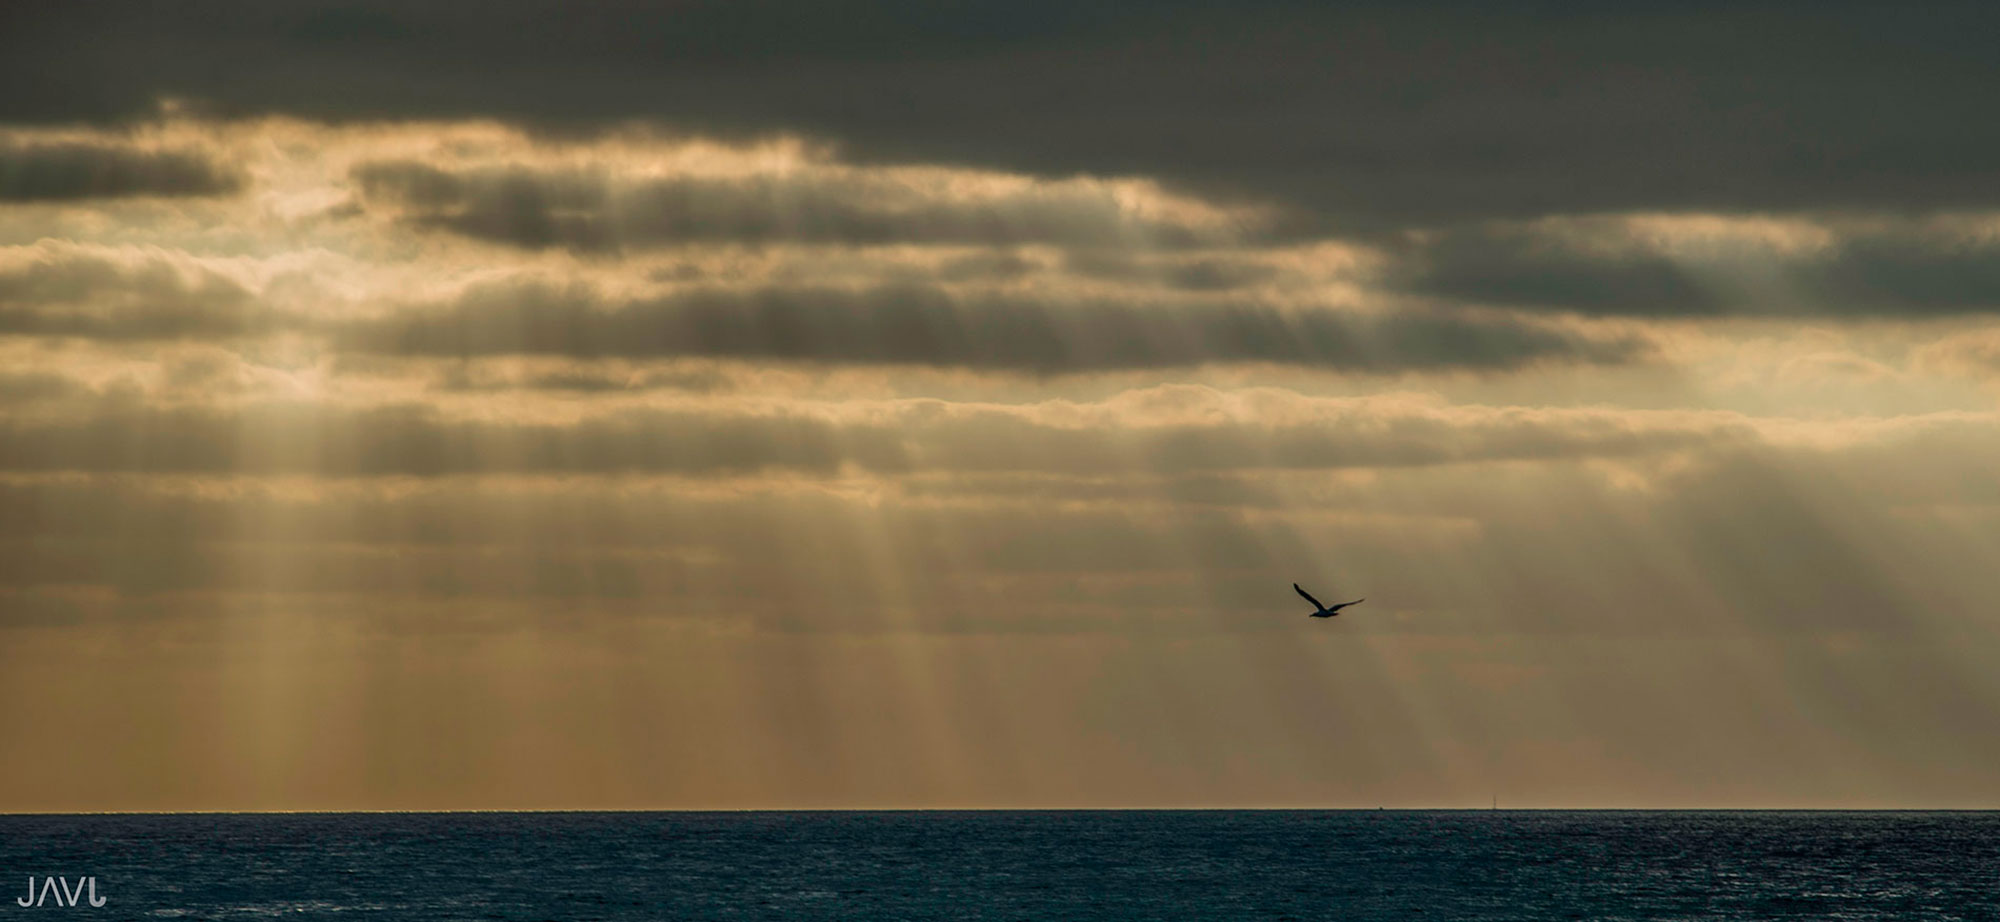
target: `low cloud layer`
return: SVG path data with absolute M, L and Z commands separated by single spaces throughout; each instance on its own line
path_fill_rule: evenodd
M 1604 315 L 1713 317 L 1726 315 L 1880 317 L 1990 314 L 2000 310 L 2000 225 L 1989 216 L 1928 221 L 1893 218 L 1867 222 L 1832 220 L 1573 219 L 1458 229 L 1424 237 L 1408 249 L 1392 275 L 1403 290 L 1448 301 Z
M 87 143 L 22 143 L 0 137 L 0 202 L 52 202 L 144 196 L 213 196 L 237 192 L 245 182 L 239 173 L 200 154 L 182 151 L 135 150 L 124 146 Z
M 1749 438 L 1755 431 L 1737 417 L 1436 406 L 1404 400 L 1325 400 L 1281 392 L 1234 397 L 1200 388 L 1131 392 L 1104 403 L 985 406 L 918 400 L 842 412 L 805 405 L 789 412 L 628 409 L 551 422 L 454 416 L 423 405 L 346 408 L 298 402 L 258 403 L 227 409 L 147 406 L 118 395 L 61 415 L 0 420 L 0 471 L 358 476 L 490 474 L 669 474 L 714 476 L 784 470 L 811 474 L 1028 471 L 1097 474 L 1416 466 L 1486 461 L 1644 454 Z
M 495 167 L 449 170 L 415 162 L 391 161 L 360 164 L 352 174 L 369 200 L 401 208 L 411 221 L 480 239 L 527 248 L 562 247 L 593 253 L 684 242 L 830 242 L 859 245 L 905 242 L 1000 245 L 1026 243 L 1123 247 L 1184 246 L 1230 240 L 1241 230 L 1224 214 L 1183 202 L 1192 220 L 1141 212 L 1115 184 L 1078 180 L 1051 183 L 907 169 L 867 170 L 822 163 L 738 176 L 641 177 L 596 170 Z
M 1007 294 L 960 294 L 938 287 L 900 286 L 857 291 L 826 288 L 692 289 L 662 298 L 607 304 L 594 291 L 526 282 L 476 288 L 444 310 L 414 311 L 353 328 L 342 340 L 351 349 L 414 355 L 550 354 L 583 357 L 714 357 L 870 364 L 909 364 L 1049 374 L 1189 366 L 1210 362 L 1259 362 L 1358 372 L 1511 369 L 1540 362 L 1622 363 L 1642 358 L 1647 344 L 1635 338 L 1597 336 L 1527 319 L 1414 308 L 1377 313 L 1320 308 L 1291 309 L 1247 300 L 1187 305 Z
M 790 634 L 893 633 L 1214 638 L 1295 630 L 1290 581 L 1348 587 L 1372 599 L 1348 632 L 1460 642 L 1465 635 L 1572 635 L 1725 645 L 1762 634 L 1911 643 L 1933 632 L 1978 637 L 1995 627 L 1978 601 L 1994 582 L 1979 566 L 2000 519 L 1964 520 L 1982 507 L 1942 482 L 1901 496 L 1854 496 L 1847 486 L 1936 452 L 1940 442 L 1876 441 L 1854 454 L 1729 436 L 1675 437 L 1676 449 L 1630 468 L 1652 472 L 1639 487 L 1584 445 L 1528 457 L 1512 450 L 1455 466 L 1376 467 L 1351 478 L 1250 468 L 1163 474 L 1142 458 L 1106 467 L 1118 489 L 1093 488 L 1095 473 L 1013 466 L 988 478 L 850 472 L 835 482 L 761 475 L 712 482 L 567 476 L 324 480 L 308 491 L 280 480 L 0 477 L 0 593 L 43 603 L 7 607 L 0 631 L 190 616 L 203 608 L 296 612 L 335 603 L 353 618 L 406 609 L 424 616 L 384 625 L 396 637 L 427 638 L 475 616 L 528 624 L 568 617 L 582 605 L 599 624 L 654 618 Z M 1973 474 L 1977 465 L 1958 462 L 1928 469 L 1943 478 Z
M 228 339 L 273 331 L 282 325 L 275 313 L 264 307 L 242 283 L 193 259 L 156 250 L 135 252 L 95 250 L 60 243 L 0 251 L 0 335 L 47 337 L 77 337 L 103 340 Z

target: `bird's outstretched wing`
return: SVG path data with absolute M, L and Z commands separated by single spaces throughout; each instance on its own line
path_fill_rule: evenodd
M 1294 588 L 1297 593 L 1315 606 L 1317 609 L 1324 610 L 1325 606 L 1305 590 L 1295 583 Z
M 1338 604 L 1334 606 L 1330 610 L 1336 611 L 1359 603 L 1366 600 L 1364 598 L 1360 598 L 1355 600 Z

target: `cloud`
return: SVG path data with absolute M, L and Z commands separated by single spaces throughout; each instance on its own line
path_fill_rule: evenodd
M 1597 336 L 1538 321 L 1502 315 L 1454 313 L 1417 308 L 1371 313 L 1325 309 L 1291 309 L 1249 300 L 1181 305 L 993 293 L 963 293 L 922 285 L 864 288 L 766 287 L 747 290 L 692 288 L 658 298 L 607 303 L 591 288 L 514 280 L 475 287 L 443 309 L 404 312 L 349 327 L 340 340 L 348 349 L 415 355 L 551 354 L 590 357 L 689 356 L 922 365 L 1055 374 L 1232 362 L 1263 362 L 1362 372 L 1469 369 L 1503 370 L 1540 362 L 1624 363 L 1642 358 L 1648 347 L 1637 338 Z
M 1932 454 L 1933 445 L 1913 441 L 1855 455 L 1772 445 L 1723 433 L 1680 443 L 1693 455 L 1644 489 L 1629 489 L 1581 464 L 1396 468 L 1366 478 L 1274 477 L 1265 466 L 1147 478 L 1144 458 L 1122 462 L 1107 486 L 1043 466 L 944 478 L 843 477 L 838 485 L 777 477 L 716 484 L 593 477 L 316 480 L 307 490 L 282 481 L 123 477 L 0 478 L 0 586 L 71 590 L 104 587 L 126 596 L 215 591 L 250 594 L 341 593 L 352 611 L 380 612 L 409 600 L 492 602 L 512 598 L 532 612 L 553 597 L 597 600 L 593 615 L 672 615 L 806 631 L 887 626 L 958 630 L 1138 630 L 1194 614 L 1197 629 L 1266 631 L 1278 623 L 1240 617 L 1246 604 L 1288 610 L 1287 583 L 1314 571 L 1383 588 L 1380 629 L 1425 633 L 1543 631 L 1689 633 L 1741 629 L 1898 633 L 1936 612 L 1983 613 L 1984 555 L 1928 506 L 1902 516 L 1890 498 L 1852 492 L 1850 479 Z M 1391 437 L 1341 426 L 1338 434 L 1377 453 L 1401 452 Z M 1468 446 L 1503 412 L 1466 412 Z M 1152 393 L 1091 410 L 1110 416 L 1170 396 Z M 1942 474 L 1979 476 L 1977 461 L 1963 456 Z M 1933 478 L 1929 498 L 1959 498 Z M 797 605 L 812 600 L 812 618 L 797 619 Z
M 1985 379 L 2000 379 L 2000 329 L 1986 329 L 1951 335 L 1916 351 L 1915 365 L 1921 369 Z
M 415 161 L 374 161 L 355 166 L 352 176 L 370 203 L 397 206 L 417 225 L 446 229 L 478 239 L 528 248 L 563 247 L 587 252 L 700 241 L 973 244 L 1051 243 L 1060 245 L 1179 246 L 1230 239 L 1237 229 L 1210 212 L 1197 221 L 1147 213 L 1128 199 L 1136 186 L 1084 179 L 1041 181 L 960 171 L 846 167 L 824 161 L 741 175 L 626 176 L 605 168 L 478 167 L 447 169 Z M 1182 202 L 1182 209 L 1200 209 L 1198 203 Z
M 140 196 L 210 196 L 234 193 L 244 185 L 243 177 L 236 171 L 193 151 L 145 150 L 99 143 L 24 143 L 0 138 L 0 202 L 53 202 Z
M 198 18 L 140 6 L 108 13 L 51 3 L 11 15 L 0 52 L 0 84 L 31 89 L 0 99 L 0 119 L 68 122 L 148 114 L 161 96 L 203 100 L 217 110 L 339 119 L 499 118 L 576 131 L 640 118 L 718 134 L 798 132 L 836 140 L 865 161 L 977 164 L 1043 175 L 1151 175 L 1179 186 L 1232 190 L 1294 205 L 1323 223 L 1396 227 L 1555 213 L 2000 207 L 2000 189 L 1988 162 L 2000 136 L 1983 103 L 2000 89 L 1984 43 L 1994 12 L 1983 4 L 1951 2 L 1915 10 L 1856 4 L 1828 8 L 1791 2 L 1595 8 L 1568 2 L 1510 14 L 1461 3 L 1247 4 L 1168 3 L 1099 10 L 1054 3 L 893 4 L 874 12 L 828 10 L 808 2 L 591 3 L 586 11 L 549 0 L 417 8 L 375 0 L 283 5 L 224 0 Z
M 231 407 L 149 406 L 122 395 L 59 418 L 0 418 L 0 470 L 271 475 L 311 474 L 335 477 L 640 473 L 716 477 L 780 470 L 827 478 L 847 471 L 873 473 L 1033 471 L 1093 475 L 1133 471 L 1171 474 L 1213 471 L 1421 466 L 1485 461 L 1645 454 L 1754 437 L 1742 419 L 1724 415 L 1439 407 L 1422 401 L 1313 399 L 1278 390 L 1232 395 L 1203 388 L 1165 387 L 1126 393 L 1106 402 L 985 405 L 913 399 L 838 412 L 806 404 L 774 408 L 618 409 L 547 422 L 455 415 L 423 403 L 354 407 L 295 401 L 257 401 Z
M 868 451 L 894 451 L 895 441 L 880 434 L 850 449 L 836 442 L 837 430 L 813 418 L 759 418 L 647 412 L 607 413 L 573 425 L 453 420 L 422 404 L 348 409 L 301 403 L 268 403 L 237 410 L 160 408 L 113 404 L 86 418 L 63 421 L 11 421 L 0 424 L 10 444 L 0 450 L 0 468 L 39 471 L 77 470 L 172 473 L 315 474 L 331 476 L 434 475 L 511 472 L 606 473 L 633 471 L 716 475 L 776 468 L 832 473 L 847 459 L 873 467 L 896 466 L 897 459 Z
M 1127 282 L 1153 282 L 1184 291 L 1223 291 L 1248 288 L 1278 279 L 1282 274 L 1280 269 L 1265 263 L 1238 258 L 1206 257 L 1182 261 L 1150 260 L 1135 259 L 1127 255 L 1099 250 L 1087 250 L 1067 254 L 1064 268 L 1081 276 Z
M 1422 235 L 1403 249 L 1386 280 L 1399 290 L 1454 302 L 1569 311 L 1595 315 L 1678 316 L 1733 315 L 1887 317 L 1983 313 L 2000 310 L 2000 222 L 1989 214 L 1953 220 L 1737 219 L 1711 216 L 1566 218 L 1465 227 Z
M 0 407 L 16 408 L 37 402 L 74 397 L 91 393 L 87 386 L 69 377 L 45 371 L 30 371 L 26 372 L 0 371 Z
M 1571 321 L 1423 305 L 1335 306 L 1339 301 L 1367 301 L 1367 290 L 1293 269 L 1281 284 L 1254 287 L 1275 278 L 1284 253 L 1260 263 L 1237 255 L 1165 260 L 1111 254 L 1069 255 L 1070 268 L 1091 281 L 1050 274 L 1027 281 L 1005 274 L 1021 260 L 991 250 L 920 258 L 892 248 L 853 260 L 847 247 L 786 261 L 721 259 L 729 282 L 647 281 L 657 266 L 556 262 L 547 269 L 498 273 L 496 264 L 476 259 L 417 283 L 451 293 L 435 303 L 400 294 L 410 269 L 391 260 L 323 258 L 326 250 L 235 261 L 153 246 L 113 247 L 47 241 L 0 250 L 0 334 L 122 341 L 224 341 L 297 334 L 311 350 L 432 358 L 520 355 L 626 359 L 704 358 L 853 365 L 894 365 L 1051 375 L 1261 363 L 1353 373 L 1508 371 L 1545 364 L 1616 365 L 1644 362 L 1652 353 L 1651 340 L 1636 331 L 1599 331 Z M 962 280 L 968 260 L 980 282 Z
M 730 374 L 713 367 L 673 367 L 644 369 L 601 363 L 562 363 L 552 368 L 496 368 L 487 363 L 455 363 L 446 368 L 435 386 L 440 390 L 450 392 L 527 391 L 563 392 L 587 395 L 642 391 L 674 391 L 703 394 L 727 391 L 737 384 Z
M 235 337 L 270 332 L 287 323 L 279 314 L 266 310 L 240 282 L 183 254 L 160 250 L 120 251 L 47 242 L 29 247 L 0 248 L 0 335 L 75 337 L 110 340 L 149 340 Z

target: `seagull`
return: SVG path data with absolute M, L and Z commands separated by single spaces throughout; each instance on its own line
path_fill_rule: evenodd
M 1315 618 L 1329 618 L 1337 616 L 1340 610 L 1365 600 L 1359 599 L 1334 605 L 1330 607 L 1326 606 L 1295 583 L 1294 588 L 1297 593 L 1315 606 L 1316 610 L 1308 616 Z

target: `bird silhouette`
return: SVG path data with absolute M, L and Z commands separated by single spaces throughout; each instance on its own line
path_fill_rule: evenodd
M 1361 602 L 1366 599 L 1359 599 L 1334 605 L 1330 607 L 1325 605 L 1295 583 L 1294 588 L 1297 593 L 1315 606 L 1315 611 L 1309 614 L 1309 617 L 1318 618 L 1329 618 L 1337 616 L 1340 610 Z

